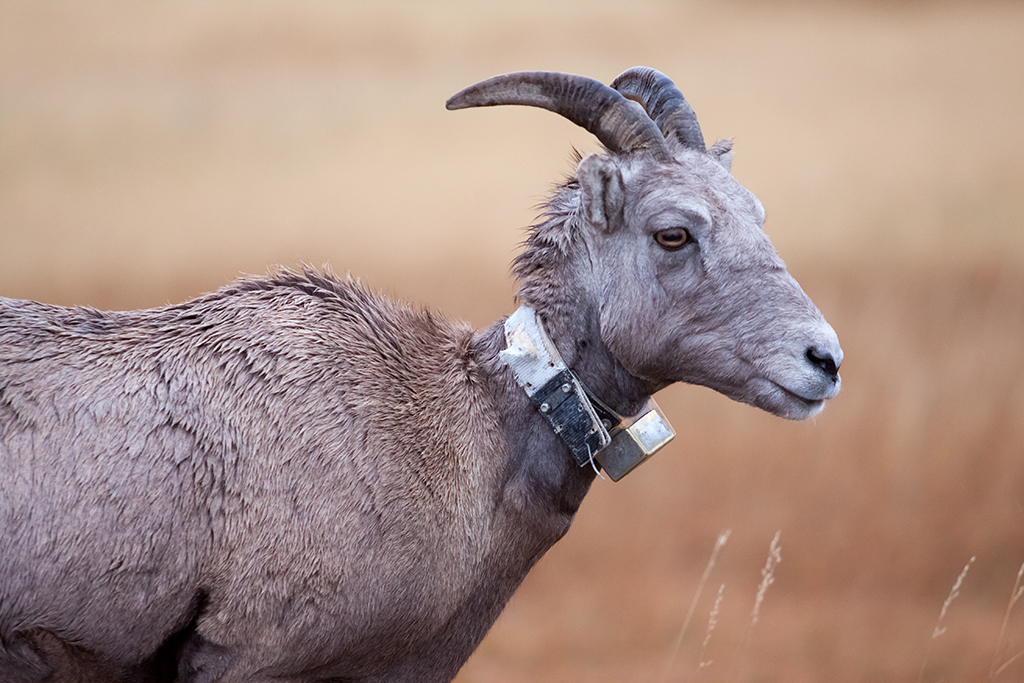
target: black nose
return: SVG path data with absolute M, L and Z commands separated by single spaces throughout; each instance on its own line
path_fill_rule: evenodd
M 838 378 L 839 365 L 834 356 L 830 352 L 818 349 L 817 347 L 809 347 L 806 352 L 806 357 L 810 363 L 819 368 L 835 382 Z

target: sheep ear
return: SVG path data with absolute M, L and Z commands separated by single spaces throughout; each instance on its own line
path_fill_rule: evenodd
M 624 184 L 620 170 L 612 158 L 603 155 L 589 154 L 580 161 L 576 175 L 582 191 L 582 209 L 587 222 L 599 230 L 610 231 L 614 230 L 622 223 L 625 198 Z
M 719 164 L 723 166 L 726 170 L 731 172 L 731 167 L 733 156 L 733 138 L 727 138 L 716 142 L 712 147 L 707 150 L 707 153 L 717 160 Z

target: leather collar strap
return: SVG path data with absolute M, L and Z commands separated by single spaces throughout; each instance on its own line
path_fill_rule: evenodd
M 569 448 L 578 466 L 593 465 L 594 456 L 611 443 L 611 436 L 602 422 L 582 385 L 561 359 L 559 352 L 544 330 L 534 310 L 522 305 L 505 322 L 506 347 L 499 355 L 512 371 L 518 384 L 524 389 L 533 404 L 546 418 L 555 432 Z

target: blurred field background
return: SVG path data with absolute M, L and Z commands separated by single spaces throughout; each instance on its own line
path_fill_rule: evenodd
M 326 263 L 379 289 L 484 326 L 514 308 L 508 265 L 550 184 L 568 172 L 570 148 L 596 149 L 589 135 L 551 113 L 522 108 L 446 112 L 443 101 L 464 86 L 507 70 L 547 69 L 581 73 L 607 81 L 636 63 L 654 66 L 675 79 L 696 109 L 707 139 L 736 136 L 735 174 L 766 205 L 768 232 L 792 271 L 838 331 L 846 353 L 843 393 L 813 422 L 787 423 L 698 387 L 673 387 L 658 397 L 680 435 L 667 451 L 619 484 L 598 481 L 568 536 L 541 561 L 458 679 L 459 683 L 510 681 L 980 681 L 1024 647 L 1024 604 L 1018 605 L 999 634 L 1024 548 L 1024 6 L 1016 2 L 366 2 L 0 2 L 0 295 L 106 308 L 146 307 L 179 301 L 276 264 Z M 718 534 L 732 529 L 671 666 L 669 660 Z M 752 629 L 750 613 L 774 532 L 781 531 L 781 560 Z M 932 639 L 939 612 L 970 557 L 977 557 L 943 620 L 944 633 Z M 716 627 L 702 652 L 718 586 L 725 585 Z M 1024 660 L 1015 660 L 995 680 L 1024 681 Z

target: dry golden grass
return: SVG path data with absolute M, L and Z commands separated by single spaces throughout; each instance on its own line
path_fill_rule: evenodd
M 703 592 L 668 681 L 985 681 L 998 646 L 1004 661 L 1024 647 L 1024 609 L 1012 612 L 1000 640 L 1005 608 L 1024 554 L 1024 44 L 1024 5 L 1017 3 L 559 3 L 12 2 L 0 3 L 0 295 L 115 308 L 148 306 L 183 299 L 276 263 L 329 263 L 380 288 L 482 325 L 513 309 L 507 264 L 548 185 L 566 171 L 570 147 L 595 148 L 587 134 L 548 113 L 522 109 L 445 112 L 443 100 L 466 84 L 503 71 L 542 68 L 584 73 L 608 81 L 628 65 L 650 64 L 674 77 L 694 104 L 709 138 L 737 136 L 736 174 L 768 207 L 768 231 L 795 274 L 836 328 L 846 351 L 843 392 L 818 419 L 786 423 L 697 387 L 672 387 L 659 399 L 681 435 L 669 450 L 620 483 L 598 482 L 568 537 L 539 563 L 458 681 L 660 681 L 720 530 L 733 529 Z M 780 529 L 782 557 L 753 629 L 748 628 L 769 542 Z M 978 557 L 942 621 L 947 631 L 931 640 L 940 609 L 960 571 L 971 556 Z M 724 583 L 717 625 L 703 652 L 706 620 Z M 996 680 L 1024 679 L 1024 661 L 1016 660 Z

